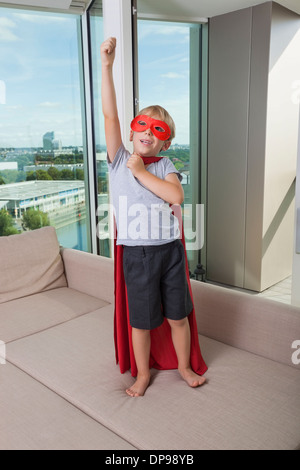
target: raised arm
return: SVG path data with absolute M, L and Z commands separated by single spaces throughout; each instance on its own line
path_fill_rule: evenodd
M 113 78 L 113 66 L 115 58 L 116 40 L 115 38 L 108 38 L 101 46 L 102 77 L 102 111 L 104 116 L 105 128 L 105 134 L 108 156 L 112 163 L 120 146 L 122 141 L 117 105 L 116 96 Z

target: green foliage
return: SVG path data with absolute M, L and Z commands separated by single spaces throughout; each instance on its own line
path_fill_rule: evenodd
M 74 180 L 74 174 L 72 170 L 66 169 L 62 169 L 60 173 L 61 173 L 61 180 Z
M 61 175 L 59 170 L 58 169 L 54 167 L 50 167 L 47 172 L 48 172 L 48 174 L 52 179 L 53 180 L 59 180 L 61 179 Z
M 51 176 L 49 175 L 47 171 L 43 170 L 37 170 L 36 173 L 37 180 L 52 180 Z
M 32 172 L 28 172 L 26 177 L 26 181 L 30 181 L 35 180 L 37 179 L 36 172 L 34 171 L 30 171 Z
M 26 175 L 23 171 L 13 170 L 2 170 L 0 176 L 0 178 L 5 182 L 1 184 L 9 184 L 21 182 L 26 180 Z
M 72 164 L 77 163 L 75 164 L 83 163 L 83 158 L 84 160 L 83 153 L 81 152 L 73 151 L 73 153 L 71 154 L 64 154 L 62 150 L 62 153 L 56 156 L 55 157 L 53 153 L 48 154 L 44 154 L 40 153 L 36 154 L 35 158 L 35 162 L 38 164 L 44 163 L 57 164 L 65 164 L 67 163 Z
M 29 172 L 26 179 L 28 180 L 26 181 L 35 180 L 52 180 L 51 176 L 49 175 L 47 171 L 43 170 L 36 170 L 38 171 Z
M 78 180 L 84 181 L 84 170 L 82 169 L 77 169 L 74 171 L 75 175 L 75 179 Z
M 17 234 L 20 232 L 13 226 L 13 219 L 11 215 L 4 209 L 3 209 L 1 210 L 0 211 L 0 236 L 7 236 Z
M 184 148 L 172 148 L 172 147 L 166 152 L 161 154 L 167 156 L 171 160 L 180 161 L 184 163 L 188 163 L 190 160 L 190 150 L 188 147 Z
M 47 214 L 39 210 L 33 209 L 35 208 L 31 208 L 27 210 L 26 210 L 24 214 L 23 215 L 22 222 L 22 226 L 24 230 L 35 230 L 50 225 L 50 222 Z
M 84 180 L 84 170 L 80 169 L 74 169 L 73 171 L 69 169 L 64 169 L 60 171 L 55 167 L 53 166 L 46 170 L 38 170 L 32 171 L 27 173 L 26 179 L 27 181 L 38 180 L 66 180 L 70 181 L 77 180 Z
M 178 171 L 180 172 L 181 169 L 184 168 L 185 164 L 184 166 L 184 163 L 180 162 L 175 162 L 174 166 L 175 166 Z

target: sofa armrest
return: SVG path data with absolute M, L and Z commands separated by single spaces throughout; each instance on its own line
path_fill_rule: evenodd
M 65 268 L 65 274 L 67 279 L 68 287 L 106 301 L 110 303 L 114 303 L 114 264 L 112 259 L 107 258 L 71 249 L 62 249 L 61 253 Z
M 292 343 L 296 340 L 300 340 L 300 309 L 289 305 L 259 297 L 255 295 L 192 280 L 191 281 L 199 333 L 216 340 L 253 353 L 300 369 L 300 365 L 293 364 L 292 356 L 295 351 L 292 347 Z

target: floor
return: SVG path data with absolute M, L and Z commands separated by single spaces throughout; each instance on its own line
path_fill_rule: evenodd
M 292 278 L 292 275 L 286 279 L 273 286 L 261 293 L 255 293 L 251 291 L 230 286 L 224 286 L 224 285 L 209 281 L 207 282 L 225 287 L 236 290 L 244 292 L 261 297 L 267 298 L 272 300 L 291 305 Z
M 258 296 L 281 302 L 287 304 L 291 304 L 291 299 L 292 281 L 292 277 L 290 277 L 286 279 L 273 286 L 265 291 L 261 293 L 257 294 Z

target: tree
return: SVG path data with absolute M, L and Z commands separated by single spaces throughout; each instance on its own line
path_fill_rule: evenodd
M 57 168 L 53 167 L 50 167 L 47 172 L 53 180 L 60 180 L 60 172 Z
M 1 176 L 0 177 L 0 185 L 4 185 L 5 183 L 5 182 Z
M 20 232 L 13 226 L 13 219 L 11 215 L 4 209 L 3 209 L 1 210 L 0 211 L 0 236 L 7 236 L 17 234 Z
M 8 184 L 15 183 L 17 179 L 18 175 L 18 170 L 3 170 L 1 173 L 1 175 L 6 184 Z
M 61 179 L 64 180 L 74 180 L 74 175 L 73 171 L 72 171 L 68 169 L 63 169 L 61 172 Z
M 76 169 L 75 171 L 75 175 L 77 180 L 82 180 L 83 182 L 84 178 L 84 170 L 82 169 Z
M 49 175 L 47 171 L 43 170 L 38 170 L 34 171 L 28 172 L 26 179 L 27 181 L 38 180 L 52 180 L 51 176 Z
M 47 171 L 43 170 L 38 170 L 36 171 L 37 179 L 38 180 L 52 180 L 51 176 L 49 175 Z
M 29 172 L 28 172 L 26 177 L 26 181 L 32 181 L 37 179 L 36 174 L 36 172 L 35 171 L 31 171 Z
M 39 210 L 33 209 L 35 208 L 29 208 L 31 209 L 27 209 L 23 215 L 22 222 L 22 226 L 24 230 L 35 230 L 50 225 L 50 222 L 47 214 Z

